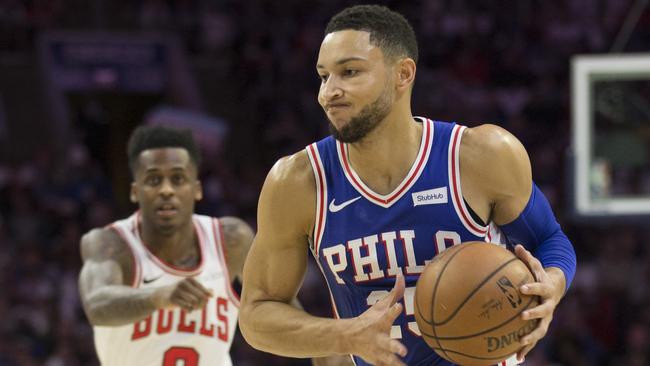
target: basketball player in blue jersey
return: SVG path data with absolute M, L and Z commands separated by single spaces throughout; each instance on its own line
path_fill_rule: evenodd
M 257 234 L 245 265 L 240 327 L 246 340 L 257 349 L 297 358 L 350 353 L 356 365 L 452 365 L 435 354 L 423 341 L 414 318 L 413 289 L 427 262 L 450 246 L 469 241 L 506 242 L 534 273 L 537 281 L 520 287 L 522 293 L 541 296 L 540 305 L 522 313 L 523 319 L 539 319 L 537 329 L 522 338 L 520 352 L 507 360 L 494 359 L 494 364 L 511 365 L 522 359 L 546 333 L 555 308 L 573 279 L 576 263 L 573 247 L 558 225 L 544 195 L 532 182 L 530 161 L 522 144 L 507 131 L 491 124 L 472 128 L 412 116 L 410 104 L 418 54 L 414 33 L 406 19 L 382 6 L 351 6 L 333 17 L 327 26 L 315 67 L 321 80 L 318 100 L 330 122 L 332 135 L 291 156 L 280 159 L 269 173 L 259 198 Z M 299 289 L 305 272 L 308 248 L 317 261 L 329 287 L 335 319 L 315 317 L 288 305 Z

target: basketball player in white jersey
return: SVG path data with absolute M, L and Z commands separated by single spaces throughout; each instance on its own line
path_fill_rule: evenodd
M 231 365 L 229 352 L 236 326 L 239 304 L 238 296 L 231 287 L 232 281 L 241 279 L 243 263 L 253 237 L 252 229 L 242 220 L 232 217 L 215 218 L 194 214 L 194 204 L 202 198 L 201 184 L 197 178 L 200 154 L 189 130 L 177 130 L 160 127 L 139 127 L 132 136 L 128 148 L 129 162 L 134 178 L 131 188 L 131 201 L 139 205 L 139 210 L 129 217 L 102 228 L 96 228 L 84 235 L 81 241 L 81 254 L 84 262 L 79 279 L 81 297 L 87 317 L 93 326 L 97 353 L 102 365 L 110 366 L 139 365 L 202 365 Z
M 531 267 L 537 281 L 519 288 L 525 294 L 541 296 L 540 305 L 520 313 L 523 319 L 539 319 L 537 328 L 520 339 L 521 348 L 517 355 L 520 361 L 546 333 L 554 311 L 575 273 L 575 255 L 572 245 L 560 229 L 545 198 L 532 181 L 529 158 L 522 144 L 510 133 L 492 124 L 471 128 L 412 116 L 410 103 L 418 55 L 414 30 L 402 16 L 381 6 L 352 6 L 333 17 L 327 26 L 315 67 L 321 79 L 318 101 L 329 118 L 332 135 L 291 156 L 280 159 L 271 170 L 262 189 L 258 209 L 258 231 L 245 266 L 240 323 L 242 334 L 254 348 L 286 356 L 299 357 L 351 354 L 356 365 L 454 365 L 437 356 L 421 339 L 414 319 L 413 288 L 426 262 L 449 246 L 472 240 L 492 241 L 491 227 L 499 227 L 513 248 L 518 256 Z M 305 272 L 308 248 L 317 260 L 329 285 L 335 319 L 319 318 L 287 305 L 300 287 Z M 501 356 L 489 359 L 500 365 L 516 365 L 515 356 L 504 360 Z

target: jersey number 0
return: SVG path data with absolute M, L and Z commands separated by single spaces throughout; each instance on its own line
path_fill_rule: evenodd
M 199 353 L 193 348 L 176 346 L 170 348 L 165 352 L 163 360 L 163 366 L 198 366 L 199 360 Z

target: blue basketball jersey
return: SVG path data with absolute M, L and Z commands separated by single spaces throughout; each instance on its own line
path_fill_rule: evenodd
M 391 337 L 398 339 L 409 349 L 404 361 L 409 365 L 453 365 L 433 352 L 420 335 L 414 316 L 414 295 L 416 283 L 426 264 L 439 253 L 452 245 L 469 241 L 500 242 L 500 235 L 495 225 L 485 226 L 473 219 L 463 199 L 460 182 L 458 153 L 464 126 L 418 118 L 424 128 L 417 157 L 406 177 L 390 194 L 384 195 L 373 192 L 358 176 L 350 164 L 347 145 L 330 136 L 306 148 L 315 174 L 317 193 L 316 217 L 311 248 L 329 287 L 335 318 L 349 318 L 358 316 L 386 295 L 393 288 L 397 273 L 402 272 L 407 283 L 403 300 L 404 310 L 392 326 Z M 354 356 L 355 365 L 368 365 L 361 358 Z

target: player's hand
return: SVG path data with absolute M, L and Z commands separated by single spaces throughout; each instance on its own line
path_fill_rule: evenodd
M 154 302 L 157 308 L 180 307 L 189 312 L 197 309 L 201 309 L 212 295 L 212 291 L 207 289 L 196 280 L 194 278 L 188 277 L 174 284 L 161 287 L 154 292 Z
M 400 342 L 391 338 L 390 333 L 391 328 L 395 320 L 402 312 L 402 306 L 399 300 L 403 297 L 405 289 L 405 281 L 403 275 L 398 273 L 394 287 L 388 295 L 373 305 L 361 315 L 354 319 L 354 325 L 349 328 L 349 340 L 351 349 L 351 353 L 358 355 L 366 361 L 374 365 L 385 366 L 406 366 L 397 356 L 405 356 L 407 352 L 406 347 Z
M 351 357 L 348 355 L 336 355 L 332 356 L 315 358 L 312 358 L 312 366 L 354 366 Z
M 540 319 L 537 327 L 530 333 L 520 340 L 523 346 L 516 355 L 519 362 L 523 362 L 526 354 L 532 350 L 539 340 L 545 336 L 547 332 L 552 319 L 554 311 L 564 292 L 564 287 L 554 282 L 542 265 L 540 261 L 521 245 L 515 246 L 515 253 L 522 261 L 528 265 L 535 277 L 536 282 L 526 284 L 521 286 L 520 290 L 523 294 L 540 297 L 540 305 L 522 312 L 522 319 L 526 320 L 533 319 Z

